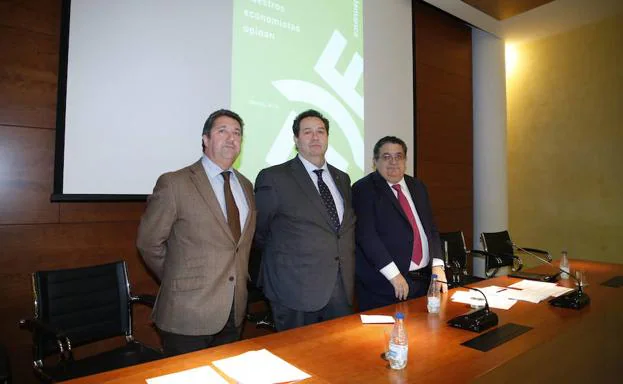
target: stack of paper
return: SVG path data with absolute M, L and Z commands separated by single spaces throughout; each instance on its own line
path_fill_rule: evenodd
M 519 300 L 534 303 L 538 303 L 552 296 L 557 297 L 573 289 L 559 286 L 555 283 L 543 282 L 528 280 L 523 280 L 507 287 L 491 286 L 479 288 L 486 296 L 488 303 L 491 308 L 504 309 L 509 309 Z M 455 302 L 459 302 L 469 304 L 473 306 L 484 306 L 484 296 L 475 290 L 455 292 L 451 298 Z
M 529 280 L 523 280 L 508 286 L 511 288 L 519 289 L 526 293 L 534 298 L 542 297 L 541 301 L 550 296 L 557 297 L 565 293 L 573 290 L 572 288 L 568 288 L 559 286 L 555 283 L 535 281 Z
M 498 293 L 502 296 L 513 299 L 523 301 L 534 303 L 538 303 L 543 300 L 550 296 L 549 295 L 538 292 L 527 290 L 521 290 L 509 288 Z
M 367 315 L 361 314 L 360 317 L 363 324 L 390 324 L 395 322 L 395 320 L 393 316 L 383 315 Z
M 149 384 L 176 384 L 199 383 L 222 384 L 227 384 L 227 381 L 217 374 L 215 370 L 208 366 L 204 366 L 196 368 L 170 374 L 148 379 L 145 381 Z
M 282 383 L 303 380 L 311 376 L 264 349 L 256 351 L 250 351 L 240 355 L 212 362 L 214 366 L 233 379 L 242 384 L 265 384 Z

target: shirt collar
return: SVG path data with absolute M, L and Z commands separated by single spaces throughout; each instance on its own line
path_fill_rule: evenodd
M 318 167 L 303 157 L 299 154 L 297 156 L 301 161 L 306 170 L 311 175 L 313 171 L 318 169 L 322 169 L 327 172 L 328 172 L 328 168 L 326 160 L 322 167 Z
M 387 184 L 391 187 L 390 188 L 394 185 L 398 184 L 401 186 L 401 190 L 405 191 L 408 188 L 405 181 L 404 177 L 397 183 L 392 183 L 386 180 Z
M 203 154 L 201 161 L 204 169 L 209 178 L 213 178 L 219 175 L 223 172 L 225 172 L 220 167 L 207 157 L 207 155 Z M 225 170 L 226 171 L 231 171 L 233 175 L 233 169 L 231 166 L 229 169 Z

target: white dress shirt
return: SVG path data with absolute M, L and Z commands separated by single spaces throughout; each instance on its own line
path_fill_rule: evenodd
M 326 160 L 322 167 L 318 167 L 301 156 L 299 154 L 298 157 L 300 159 L 318 192 L 320 193 L 318 185 L 318 178 L 314 170 L 323 169 L 322 178 L 332 195 L 336 208 L 340 222 L 342 223 L 344 211 L 344 204 L 343 199 L 329 171 Z
M 227 221 L 227 212 L 224 191 L 224 177 L 220 174 L 226 170 L 222 169 L 212 161 L 204 154 L 201 159 L 203 167 L 221 208 L 226 221 Z M 233 196 L 239 211 L 239 215 L 241 227 L 241 233 L 244 228 L 249 210 L 248 203 L 241 185 L 231 167 L 227 171 L 231 171 L 230 178 L 230 184 Z
M 409 190 L 403 177 L 398 183 L 393 183 L 387 182 L 395 197 L 397 198 L 398 192 L 391 187 L 396 184 L 400 185 L 403 194 L 406 198 L 413 213 L 416 221 L 418 232 L 419 232 L 422 246 L 422 258 L 419 264 L 416 264 L 411 258 L 409 270 L 411 271 L 420 269 L 425 267 L 429 264 L 430 257 L 428 240 Z M 393 261 L 380 270 L 380 271 L 389 281 L 401 272 Z M 443 260 L 435 258 L 433 257 L 432 266 L 444 266 Z

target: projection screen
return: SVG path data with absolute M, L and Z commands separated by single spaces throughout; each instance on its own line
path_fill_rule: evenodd
M 353 182 L 372 171 L 372 146 L 381 136 L 394 135 L 403 138 L 411 149 L 413 141 L 413 62 L 411 0 L 218 0 L 74 0 L 64 2 L 57 125 L 54 201 L 89 200 L 140 200 L 150 193 L 159 175 L 191 164 L 201 157 L 201 131 L 207 116 L 216 109 L 227 108 L 238 112 L 245 122 L 242 152 L 235 166 L 252 181 L 261 169 L 287 160 L 295 155 L 291 126 L 294 116 L 307 108 L 318 109 L 331 121 L 327 162 L 349 173 Z

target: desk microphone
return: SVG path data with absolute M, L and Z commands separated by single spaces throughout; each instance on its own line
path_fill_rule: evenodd
M 548 253 L 546 258 L 542 258 L 531 252 L 527 251 L 513 243 L 512 241 L 508 240 L 508 243 L 513 247 L 519 250 L 527 253 L 544 263 L 549 265 L 558 270 L 557 276 L 561 273 L 566 273 L 574 279 L 578 288 L 572 291 L 552 299 L 548 301 L 551 305 L 563 308 L 570 308 L 578 310 L 584 307 L 590 303 L 590 297 L 583 292 L 583 284 L 578 280 L 576 276 L 552 264 L 551 257 Z M 516 272 L 515 274 L 509 276 L 519 277 Z
M 462 315 L 460 315 L 451 319 L 446 323 L 453 327 L 473 331 L 478 333 L 497 325 L 499 321 L 497 314 L 491 311 L 485 293 L 476 288 L 460 285 L 461 287 L 476 291 L 483 295 L 485 302 L 484 308 L 474 310 Z
M 473 331 L 478 333 L 497 325 L 499 321 L 497 314 L 491 311 L 488 302 L 486 295 L 479 289 L 463 285 L 459 282 L 455 283 L 464 288 L 476 291 L 483 295 L 485 302 L 485 306 L 482 308 L 474 310 L 462 315 L 460 315 L 451 319 L 447 322 L 450 326 L 462 329 Z M 437 280 L 437 282 L 448 285 L 446 281 Z

